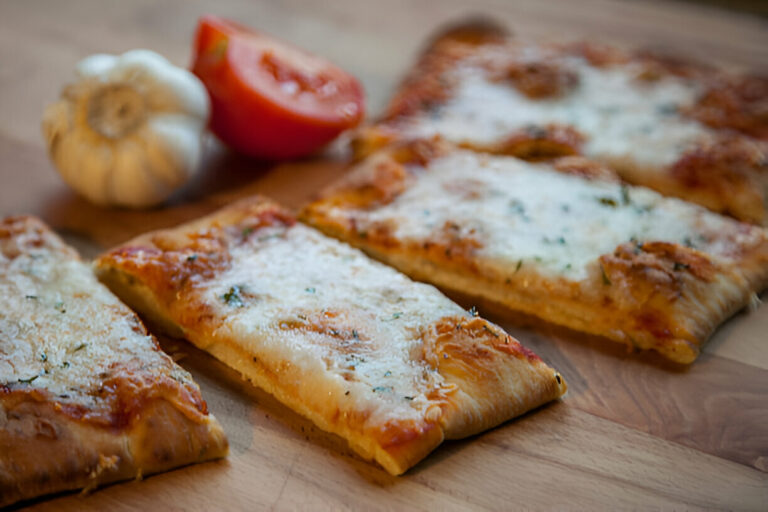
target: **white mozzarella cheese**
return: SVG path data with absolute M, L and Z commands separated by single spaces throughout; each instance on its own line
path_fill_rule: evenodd
M 480 242 L 476 257 L 502 270 L 524 265 L 534 265 L 538 271 L 576 281 L 586 277 L 590 266 L 603 254 L 612 253 L 618 245 L 631 241 L 667 241 L 691 246 L 720 258 L 727 259 L 733 243 L 717 234 L 732 232 L 735 221 L 708 212 L 700 207 L 676 199 L 666 198 L 648 189 L 597 180 L 592 181 L 558 172 L 545 164 L 533 164 L 515 158 L 481 155 L 468 151 L 457 151 L 431 161 L 426 170 L 417 170 L 415 179 L 404 192 L 388 204 L 371 211 L 357 221 L 358 229 L 365 230 L 367 225 L 383 223 L 395 226 L 394 237 L 406 243 L 420 244 L 425 240 L 439 237 L 440 230 L 448 223 L 458 226 L 462 236 L 470 236 Z
M 96 401 L 95 392 L 121 363 L 130 364 L 137 368 L 154 366 L 171 368 L 166 356 L 156 349 L 154 340 L 144 333 L 135 316 L 95 278 L 88 265 L 68 255 L 44 247 L 19 254 L 6 255 L 0 245 L 0 383 L 15 389 L 26 387 L 45 390 L 53 394 L 57 402 L 93 405 Z M 179 378 L 188 374 L 179 368 L 175 368 Z
M 458 85 L 452 97 L 435 112 L 419 115 L 405 122 L 404 129 L 407 135 L 419 137 L 439 134 L 451 141 L 489 145 L 501 142 L 512 133 L 527 126 L 559 123 L 573 126 L 586 137 L 584 155 L 603 161 L 630 160 L 634 165 L 651 170 L 671 165 L 687 150 L 712 136 L 712 131 L 695 121 L 687 119 L 678 113 L 678 109 L 690 106 L 701 92 L 699 86 L 682 78 L 667 76 L 654 81 L 643 82 L 635 78 L 639 71 L 635 63 L 603 69 L 591 66 L 583 59 L 570 57 L 562 60 L 561 65 L 575 72 L 579 78 L 576 87 L 559 98 L 531 100 L 506 81 L 490 81 L 486 72 L 479 68 L 460 66 L 454 71 Z
M 382 424 L 389 418 L 420 419 L 429 405 L 427 395 L 440 388 L 444 379 L 421 358 L 423 328 L 446 316 L 467 316 L 466 312 L 431 286 L 413 282 L 393 269 L 372 261 L 359 251 L 325 236 L 298 223 L 291 227 L 259 230 L 257 244 L 247 243 L 232 248 L 230 268 L 213 280 L 201 283 L 201 299 L 225 320 L 213 335 L 237 339 L 247 353 L 268 362 L 283 361 L 301 370 L 302 386 L 329 389 L 329 398 L 342 404 L 341 410 L 370 410 L 372 424 Z

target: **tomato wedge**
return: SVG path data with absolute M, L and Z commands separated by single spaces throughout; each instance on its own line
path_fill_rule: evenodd
M 211 129 L 221 140 L 239 152 L 255 157 L 275 160 L 301 157 L 314 152 L 332 140 L 343 131 L 358 124 L 364 115 L 364 94 L 360 83 L 352 76 L 324 59 L 233 22 L 213 16 L 204 16 L 199 20 L 194 43 L 194 59 L 192 70 L 206 86 L 212 101 Z

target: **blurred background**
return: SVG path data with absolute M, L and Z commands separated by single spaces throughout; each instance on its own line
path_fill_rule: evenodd
M 190 62 L 192 37 L 198 17 L 205 12 L 227 17 L 291 42 L 327 58 L 360 79 L 366 90 L 369 116 L 377 114 L 423 44 L 438 26 L 470 15 L 485 14 L 504 22 L 518 35 L 565 40 L 584 38 L 603 40 L 622 46 L 646 47 L 728 67 L 768 73 L 768 1 L 675 0 L 471 0 L 332 0 L 321 2 L 310 0 L 131 0 L 1 0 L 0 5 L 0 113 L 0 214 L 21 211 L 39 211 L 28 198 L 12 189 L 22 171 L 29 189 L 35 189 L 35 204 L 60 198 L 64 187 L 48 161 L 40 131 L 40 120 L 45 105 L 57 98 L 63 85 L 72 79 L 73 67 L 81 58 L 94 53 L 121 53 L 132 48 L 149 48 L 186 67 Z

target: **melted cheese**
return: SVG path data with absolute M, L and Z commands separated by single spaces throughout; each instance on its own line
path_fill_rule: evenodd
M 322 235 L 314 230 L 298 224 L 290 228 L 264 229 L 246 243 L 231 247 L 231 267 L 213 280 L 202 282 L 197 287 L 201 299 L 221 321 L 211 339 L 234 339 L 249 354 L 268 365 L 281 361 L 300 373 L 302 388 L 328 390 L 328 401 L 337 403 L 345 415 L 353 411 L 370 411 L 369 424 L 384 424 L 387 419 L 421 419 L 429 404 L 427 395 L 439 389 L 444 379 L 422 359 L 422 328 L 446 316 L 468 316 L 465 311 L 430 286 L 413 282 L 395 270 L 370 260 L 359 251 Z
M 382 223 L 394 227 L 393 236 L 401 242 L 421 245 L 424 240 L 439 238 L 441 229 L 448 223 L 459 227 L 461 237 L 472 237 L 482 245 L 476 252 L 476 257 L 503 274 L 522 266 L 533 266 L 540 272 L 576 281 L 583 279 L 602 254 L 612 253 L 618 245 L 630 241 L 667 241 L 694 247 L 722 260 L 728 260 L 735 240 L 721 235 L 735 232 L 736 222 L 676 199 L 665 198 L 645 188 L 624 186 L 611 182 L 591 181 L 557 172 L 545 164 L 531 164 L 515 158 L 480 155 L 467 151 L 456 151 L 431 161 L 427 169 L 417 169 L 415 178 L 405 191 L 390 203 L 357 217 L 357 228 L 362 231 L 368 226 Z M 330 215 L 344 217 L 345 211 L 332 209 Z M 759 230 L 752 230 L 742 236 L 760 236 Z
M 153 339 L 144 332 L 136 317 L 95 278 L 90 268 L 61 246 L 50 247 L 52 236 L 45 245 L 17 251 L 12 248 L 13 243 L 0 241 L 0 384 L 14 390 L 40 389 L 51 393 L 57 402 L 93 407 L 100 401 L 98 391 L 115 367 L 123 363 L 144 369 L 160 369 L 180 381 L 190 379 L 189 375 L 158 350 Z
M 588 137 L 583 153 L 598 160 L 613 162 L 626 161 L 650 171 L 671 165 L 687 150 L 711 136 L 711 131 L 699 123 L 682 117 L 676 110 L 693 104 L 700 91 L 695 84 L 673 76 L 666 76 L 652 82 L 641 82 L 635 78 L 639 70 L 635 63 L 603 69 L 591 66 L 582 58 L 568 57 L 558 63 L 578 73 L 579 82 L 575 89 L 556 99 L 530 99 L 506 82 L 491 82 L 483 70 L 463 65 L 454 70 L 458 86 L 451 99 L 434 112 L 419 115 L 406 121 L 403 128 L 408 136 L 423 137 L 438 134 L 454 142 L 481 145 L 491 145 L 502 142 L 512 133 L 531 125 L 540 126 L 552 123 L 571 125 Z

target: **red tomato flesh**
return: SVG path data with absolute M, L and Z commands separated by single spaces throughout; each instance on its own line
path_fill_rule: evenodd
M 274 159 L 297 158 L 314 152 L 338 136 L 341 132 L 358 124 L 364 115 L 364 95 L 361 85 L 354 77 L 327 61 L 290 45 L 227 20 L 211 16 L 205 16 L 199 20 L 195 41 L 192 71 L 204 82 L 211 98 L 212 109 L 210 128 L 221 140 L 239 152 L 259 158 Z

